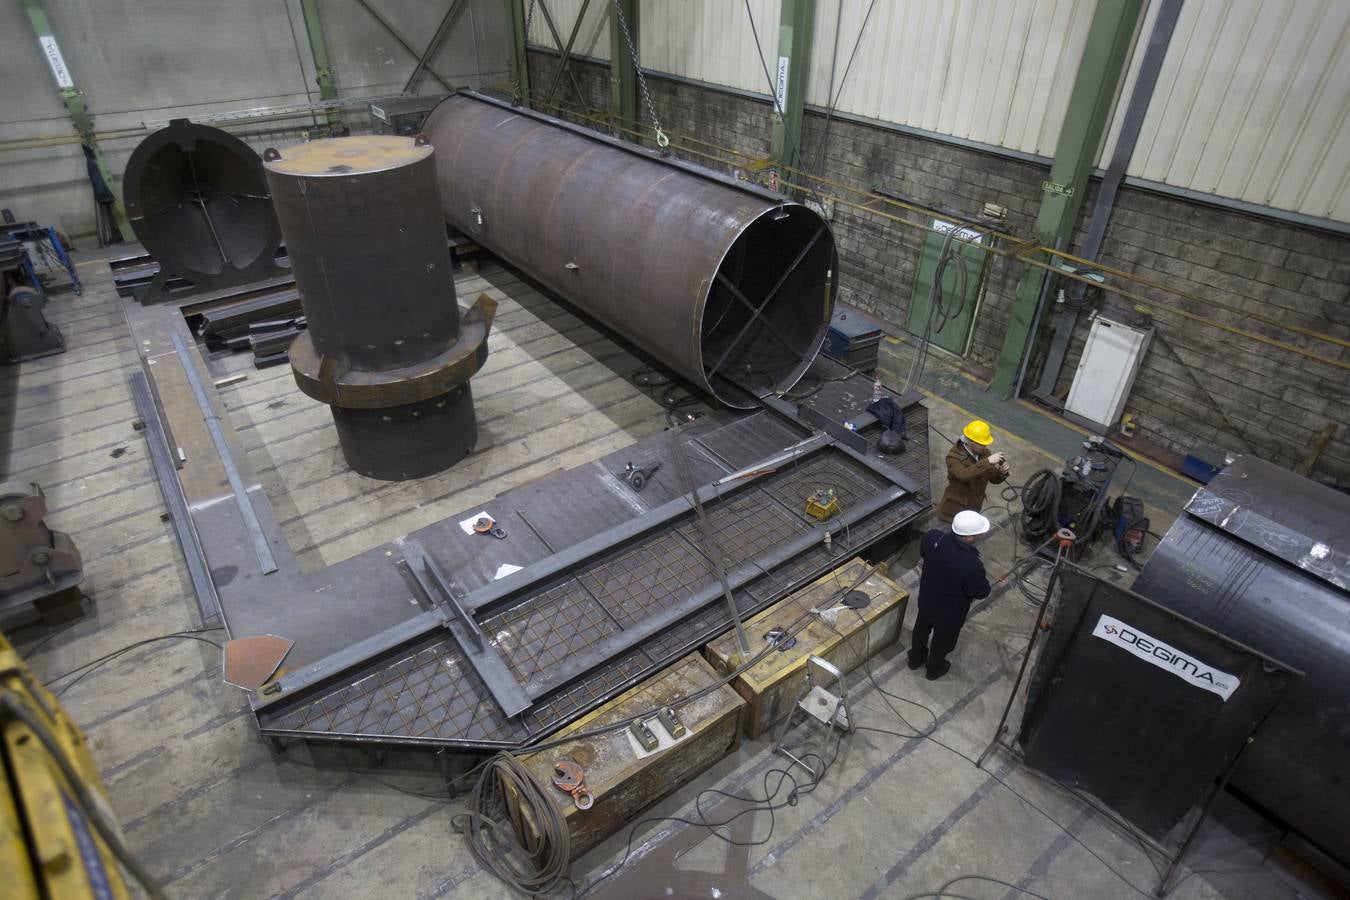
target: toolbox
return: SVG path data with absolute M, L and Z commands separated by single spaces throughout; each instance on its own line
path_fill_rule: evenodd
M 826 338 L 822 346 L 822 354 L 859 371 L 870 372 L 875 370 L 877 363 L 878 345 L 884 330 L 880 322 L 852 307 L 837 304 Z

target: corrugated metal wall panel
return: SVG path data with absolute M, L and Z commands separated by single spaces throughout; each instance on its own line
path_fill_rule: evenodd
M 831 104 L 831 66 L 835 70 L 834 96 L 841 111 L 1036 154 L 1052 154 L 1096 0 L 921 0 L 822 0 L 817 8 L 807 102 L 823 107 Z M 781 0 L 749 0 L 764 57 L 762 62 L 743 0 L 642 0 L 640 60 L 645 68 L 767 95 L 766 65 L 775 72 Z M 608 60 L 608 0 L 592 0 L 573 52 Z M 564 43 L 583 0 L 549 0 L 549 9 Z M 557 47 L 537 7 L 529 30 L 533 45 Z M 858 51 L 845 81 L 844 73 L 856 44 Z
M 763 63 L 756 46 L 744 0 L 645 0 L 641 4 L 641 43 L 639 54 L 644 68 L 764 94 L 770 93 L 764 69 L 776 71 L 780 6 L 779 0 L 750 0 L 749 5 L 763 52 Z
M 1340 221 L 1350 221 L 1350 31 L 1350 4 L 1342 0 L 1189 0 L 1184 5 L 1128 173 L 1142 179 Z
M 1186 0 L 1128 174 L 1141 179 L 1345 222 L 1350 214 L 1350 0 Z M 869 5 L 861 0 L 821 0 L 817 8 L 807 102 L 870 118 L 1042 156 L 1052 156 L 1097 0 L 877 0 L 863 28 Z M 648 69 L 767 95 L 768 86 L 743 3 L 732 0 L 643 0 L 640 57 Z M 594 58 L 609 59 L 608 0 L 592 0 L 573 51 Z M 780 0 L 750 0 L 769 71 L 775 68 Z M 549 8 L 564 42 L 584 0 L 549 0 Z M 536 7 L 531 29 L 532 44 L 557 46 Z M 1121 103 L 1099 161 L 1107 163 L 1124 108 Z M 1145 41 L 1139 40 L 1122 98 L 1131 90 Z M 1140 34 L 1150 33 L 1158 0 L 1153 0 Z
M 812 105 L 828 106 L 835 97 L 841 111 L 1027 152 L 1048 155 L 1052 154 L 1096 0 L 882 0 L 873 6 L 856 0 L 836 0 L 818 4 L 807 98 Z M 764 92 L 762 71 L 757 80 L 736 85 Z M 678 73 L 711 81 L 720 80 L 691 69 Z M 744 19 L 743 5 L 725 3 Z M 725 56 L 739 52 L 728 42 Z M 691 4 L 661 4 L 687 9 Z
M 609 12 L 612 6 L 610 0 L 592 0 L 587 7 L 584 21 L 572 49 L 573 54 L 605 60 L 610 59 Z M 547 0 L 547 8 L 557 29 L 562 44 L 566 44 L 585 0 Z M 556 49 L 561 49 L 549 29 L 544 15 L 537 2 L 530 20 L 529 44 Z M 526 0 L 525 6 L 528 11 L 530 3 Z M 644 5 L 643 14 L 647 11 Z

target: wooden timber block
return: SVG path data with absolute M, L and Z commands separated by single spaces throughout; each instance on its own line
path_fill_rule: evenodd
M 847 673 L 888 644 L 898 639 L 908 600 L 908 591 L 876 572 L 856 587 L 871 597 L 871 603 L 860 611 L 840 610 L 832 627 L 815 615 L 796 636 L 797 642 L 792 648 L 770 654 L 730 683 L 748 704 L 744 722 L 747 736 L 758 737 L 783 716 L 805 691 L 805 669 L 807 658 L 813 654 L 828 660 Z M 788 627 L 813 608 L 827 604 L 839 606 L 839 599 L 830 599 L 859 579 L 869 567 L 857 558 L 759 613 L 744 624 L 753 654 L 765 647 L 765 634 L 775 627 Z M 729 632 L 705 646 L 704 653 L 716 671 L 724 674 L 733 671 L 739 663 L 739 648 L 734 632 Z M 850 689 L 856 688 L 856 680 L 849 680 Z
M 641 810 L 699 774 L 739 746 L 744 701 L 728 685 L 721 685 L 705 696 L 677 708 L 676 715 L 690 734 L 666 749 L 639 759 L 626 728 L 518 757 L 528 770 L 550 791 L 558 808 L 564 812 L 571 836 L 574 860 L 634 819 Z M 714 684 L 719 678 L 699 653 L 692 653 L 558 732 L 550 741 L 583 732 L 660 707 Z M 553 763 L 560 758 L 570 759 L 584 770 L 585 784 L 595 799 L 590 809 L 578 810 L 570 796 L 552 785 Z

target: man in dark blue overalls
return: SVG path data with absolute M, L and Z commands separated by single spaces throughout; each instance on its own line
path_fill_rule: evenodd
M 950 530 L 935 529 L 928 532 L 921 541 L 922 572 L 912 643 L 908 655 L 908 666 L 912 671 L 927 664 L 926 678 L 935 681 L 949 671 L 950 663 L 946 658 L 955 646 L 973 601 L 987 597 L 992 592 L 975 542 L 991 528 L 988 519 L 976 511 L 967 509 L 955 513 Z

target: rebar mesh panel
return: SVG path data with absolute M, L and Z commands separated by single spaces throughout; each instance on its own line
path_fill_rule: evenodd
M 481 628 L 504 657 L 518 680 L 527 682 L 565 660 L 571 655 L 586 649 L 601 638 L 620 629 L 575 578 L 570 578 L 482 622 Z
M 757 487 L 721 502 L 706 507 L 706 538 L 697 517 L 690 517 L 675 529 L 693 546 L 709 556 L 720 553 L 729 571 L 779 546 L 784 542 L 805 532 L 808 526 L 790 515 L 768 495 Z
M 275 723 L 276 730 L 320 734 L 331 737 L 356 736 L 365 738 L 387 736 L 396 740 L 415 741 L 515 742 L 525 738 L 525 728 L 504 718 L 495 704 L 482 700 L 491 695 L 475 671 L 464 662 L 450 637 L 438 635 L 400 653 L 346 685 L 338 686 L 290 712 Z
M 613 659 L 587 676 L 550 695 L 523 714 L 532 734 L 543 734 L 569 720 L 578 714 L 616 695 L 641 676 L 653 670 L 653 662 L 663 666 L 669 660 L 655 659 L 638 647 Z
M 612 555 L 578 575 L 578 579 L 614 616 L 622 627 L 627 628 L 650 615 L 662 612 L 697 591 L 709 581 L 709 563 L 673 530 L 655 534 L 636 545 Z
M 832 488 L 836 491 L 840 512 L 847 512 L 855 503 L 894 487 L 879 476 L 839 453 L 817 453 L 799 462 L 787 464 L 786 468 L 764 485 L 763 490 L 806 522 L 805 509 L 807 498 L 818 490 Z

